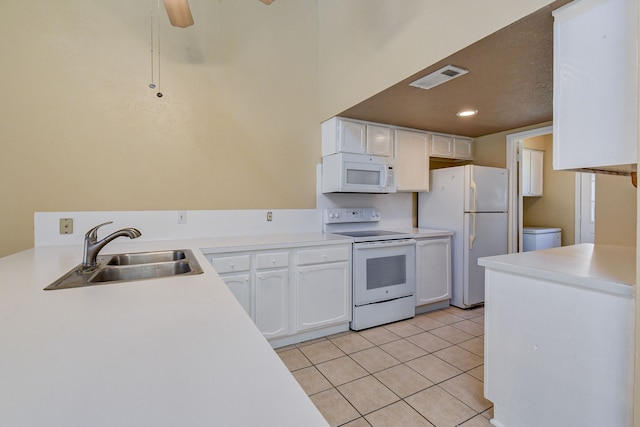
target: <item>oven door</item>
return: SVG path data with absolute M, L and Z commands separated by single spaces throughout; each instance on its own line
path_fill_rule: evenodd
M 356 306 L 389 300 L 415 294 L 415 239 L 400 239 L 359 243 L 354 243 L 353 270 L 354 302 Z

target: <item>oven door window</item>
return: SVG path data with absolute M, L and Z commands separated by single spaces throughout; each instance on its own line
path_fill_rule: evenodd
M 367 279 L 366 286 L 367 290 L 377 289 L 406 283 L 407 279 L 406 274 L 407 261 L 406 260 L 406 255 L 397 255 L 380 258 L 371 258 L 366 260 L 367 265 L 366 268 L 367 270 L 366 275 Z

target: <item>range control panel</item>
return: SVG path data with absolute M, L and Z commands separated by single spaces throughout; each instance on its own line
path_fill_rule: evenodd
M 333 208 L 324 210 L 324 223 L 327 224 L 349 223 L 364 222 L 375 222 L 380 221 L 380 210 L 376 208 Z

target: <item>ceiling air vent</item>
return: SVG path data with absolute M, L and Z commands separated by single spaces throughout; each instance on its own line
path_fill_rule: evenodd
M 409 84 L 411 86 L 423 89 L 429 89 L 468 73 L 468 70 L 451 65 L 448 65 Z

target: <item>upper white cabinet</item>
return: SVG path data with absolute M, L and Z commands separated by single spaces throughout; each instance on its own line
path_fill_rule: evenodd
M 543 151 L 524 148 L 522 152 L 522 195 L 529 197 L 543 195 L 543 179 L 544 153 Z
M 396 129 L 395 133 L 396 179 L 397 191 L 403 191 L 416 192 L 429 191 L 429 153 L 430 133 L 401 129 Z
M 553 161 L 554 169 L 574 169 L 611 170 L 625 172 L 633 171 L 637 162 L 638 64 L 637 42 L 638 38 L 637 29 L 638 23 L 637 0 L 581 0 L 572 2 L 554 12 L 554 62 Z
M 432 134 L 431 140 L 430 155 L 433 157 L 447 158 L 461 160 L 469 160 L 473 159 L 473 139 L 449 135 L 437 134 Z
M 393 135 L 391 127 L 383 125 L 338 117 L 334 117 L 322 123 L 322 155 L 325 156 L 341 152 L 393 157 Z
M 371 155 L 393 157 L 393 142 L 392 129 L 389 127 L 371 124 L 367 124 L 367 132 L 366 153 Z

